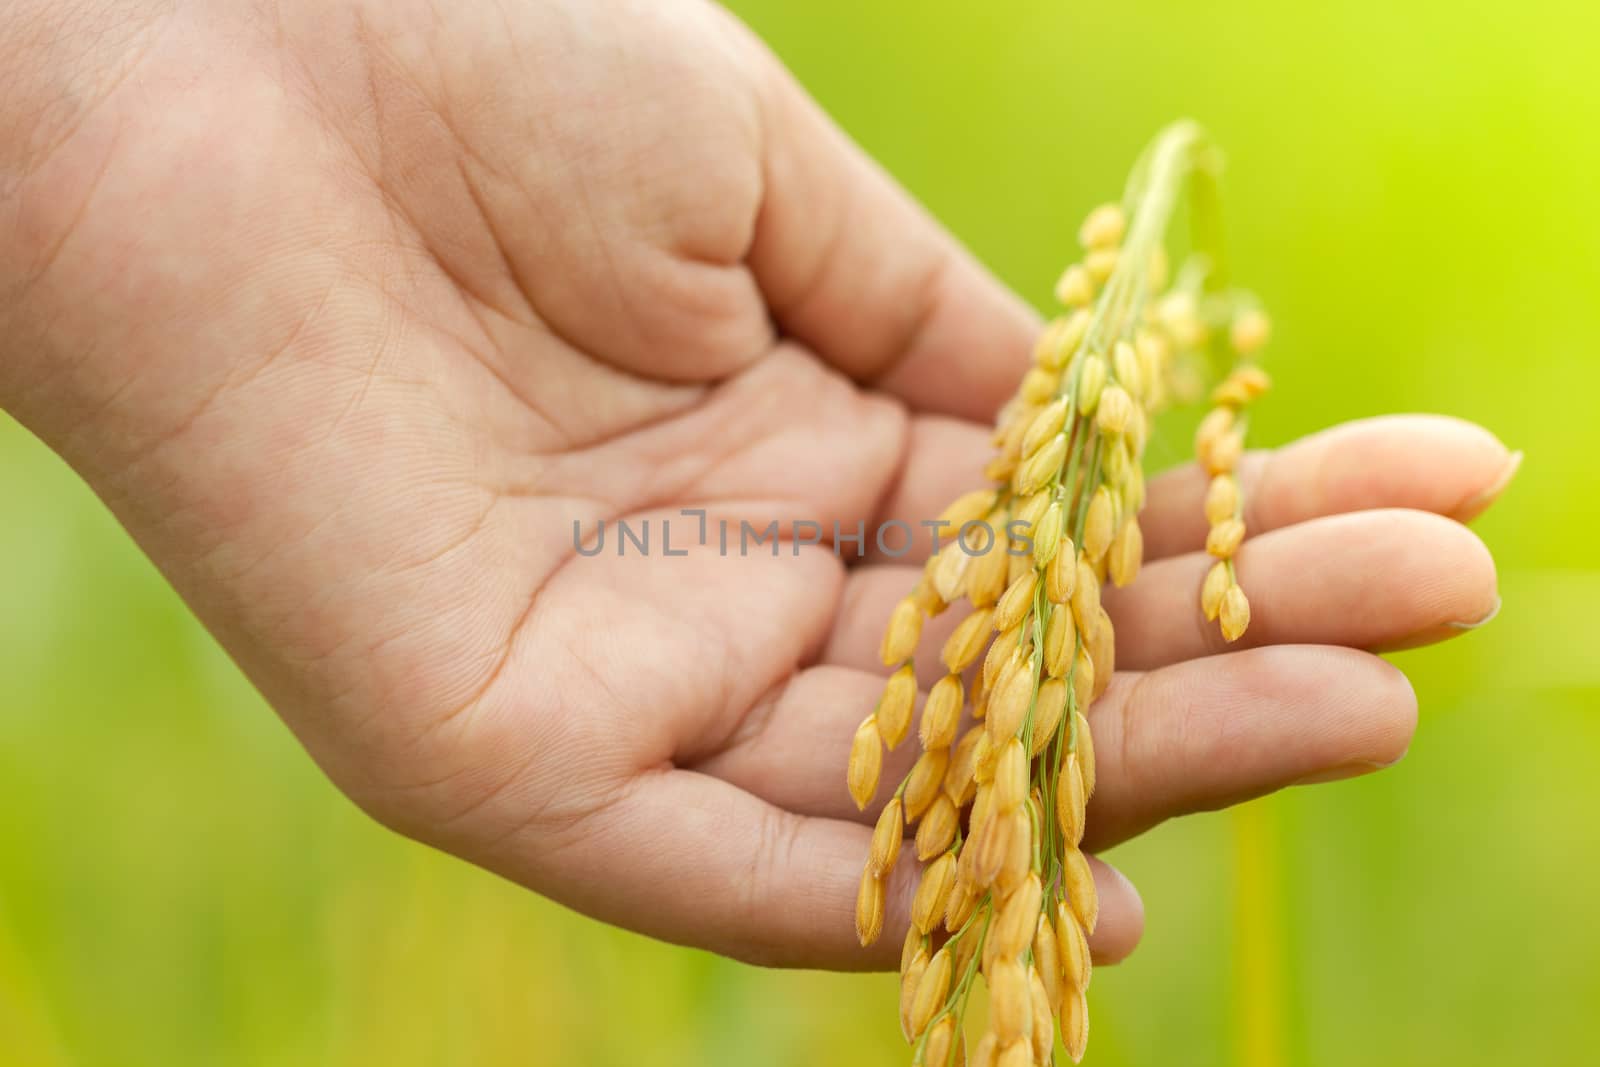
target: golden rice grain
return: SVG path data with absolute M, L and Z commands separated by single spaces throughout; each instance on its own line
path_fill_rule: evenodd
M 960 815 L 950 797 L 942 791 L 935 797 L 920 821 L 915 838 L 916 855 L 920 861 L 926 861 L 946 851 L 954 841 L 959 827 Z
M 1030 405 L 1041 405 L 1049 401 L 1055 394 L 1059 385 L 1060 373 L 1044 367 L 1033 367 L 1026 373 L 1018 390 L 1018 395 Z M 1017 439 L 1019 448 L 1021 439 L 1020 434 Z
M 928 575 L 938 596 L 946 602 L 953 603 L 962 596 L 965 585 L 967 572 L 974 557 L 957 542 L 945 544 L 931 560 Z
M 1089 1025 L 1087 1000 L 1084 991 L 1079 990 L 1066 993 L 1061 1007 L 1061 1036 L 1068 1056 L 1074 1064 L 1081 1063 L 1086 1050 Z
M 1053 498 L 1051 493 L 1047 488 L 1023 498 L 1011 509 L 1016 522 L 1020 524 L 1019 531 L 1032 535 L 1034 527 L 1050 504 Z
M 1120 205 L 1115 203 L 1105 203 L 1096 207 L 1085 217 L 1078 234 L 1080 244 L 1087 249 L 1115 248 L 1121 241 L 1126 229 L 1126 217 Z
M 945 929 L 952 934 L 962 929 L 972 917 L 980 903 L 981 897 L 977 887 L 964 879 L 958 878 L 947 897 L 944 915 Z M 965 940 L 958 945 L 958 949 L 965 948 L 970 952 L 976 945 L 975 941 Z M 965 962 L 961 962 L 958 969 L 964 972 L 966 967 Z M 963 849 L 962 858 L 965 859 L 966 851 Z
M 1024 456 L 1033 456 L 1055 436 L 1062 432 L 1069 406 L 1064 398 L 1057 398 L 1044 406 L 1031 420 L 1021 441 L 1021 451 Z
M 1059 1003 L 1064 986 L 1061 959 L 1054 927 L 1047 914 L 1042 912 L 1035 916 L 1035 933 L 1033 943 L 1033 966 L 1043 982 L 1050 1004 Z
M 1063 539 L 1063 528 L 1064 518 L 1061 506 L 1058 502 L 1053 502 L 1044 511 L 1034 529 L 1033 536 L 1033 564 L 1038 567 L 1048 567 L 1064 544 L 1070 552 L 1071 541 Z
M 1093 797 L 1096 785 L 1096 769 L 1095 752 L 1092 734 L 1086 716 L 1080 711 L 1077 715 L 1076 753 L 1081 771 L 1086 797 Z
M 948 603 L 939 595 L 930 578 L 924 577 L 918 581 L 911 595 L 911 599 L 915 602 L 918 609 L 927 617 L 934 617 L 940 614 L 948 607 Z
M 1034 719 L 1032 727 L 1033 736 L 1030 755 L 1036 758 L 1053 739 L 1064 716 L 1068 696 L 1066 683 L 1058 677 L 1044 680 L 1040 685 L 1035 702 Z
M 1064 605 L 1069 602 L 1076 585 L 1077 561 L 1073 543 L 1069 538 L 1062 537 L 1058 547 L 1045 570 L 1046 596 L 1053 604 Z
M 1056 796 L 1056 814 L 1058 825 L 1066 842 L 1075 848 L 1081 843 L 1084 834 L 1087 793 L 1081 770 L 1075 753 L 1069 753 L 1064 760 L 1059 775 Z
M 1139 358 L 1133 344 L 1127 341 L 1117 341 L 1113 348 L 1112 369 L 1117 381 L 1132 397 L 1138 397 L 1144 394 L 1145 375 Z
M 1067 453 L 1067 437 L 1058 433 L 1043 445 L 1039 451 L 1028 457 L 1018 466 L 1012 483 L 1017 493 L 1026 495 L 1038 491 L 1051 482 L 1059 472 Z
M 914 821 L 920 818 L 939 794 L 949 757 L 949 749 L 926 749 L 914 765 L 906 780 L 903 792 L 903 800 L 908 821 Z
M 1099 560 L 1109 548 L 1114 535 L 1114 519 L 1111 494 L 1103 484 L 1095 489 L 1091 497 L 1085 518 L 1082 534 L 1082 553 L 1090 560 Z
M 1246 356 L 1253 354 L 1265 345 L 1270 335 L 1270 321 L 1264 313 L 1254 308 L 1241 313 L 1234 319 L 1230 332 L 1230 341 L 1235 351 Z
M 1070 678 L 1075 706 L 1087 707 L 1094 698 L 1099 682 L 1094 662 L 1086 644 L 1080 646 L 1075 654 Z
M 1038 874 L 1030 873 L 1017 888 L 1002 901 L 989 936 L 993 940 L 995 954 L 1005 957 L 1018 956 L 1028 948 L 1034 939 L 1042 901 L 1042 884 Z
M 995 1067 L 1029 1067 L 1033 1064 L 1031 1035 L 1013 1040 L 1001 1050 L 995 1062 Z
M 985 736 L 985 729 L 980 725 L 968 729 L 952 748 L 944 779 L 941 786 L 942 790 L 959 809 L 971 802 L 976 792 L 975 765 L 977 748 Z
M 1036 340 L 1032 355 L 1033 363 L 1052 369 L 1060 369 L 1064 364 L 1069 354 L 1063 351 L 1063 344 L 1071 316 L 1060 316 L 1047 323 Z
M 1065 990 L 1082 990 L 1087 988 L 1091 977 L 1092 961 L 1086 936 L 1082 926 L 1069 904 L 1063 900 L 1056 905 L 1054 915 L 1055 919 L 1053 931 L 1061 966 L 1061 972 Z
M 1136 460 L 1133 451 L 1133 442 L 1127 437 L 1105 438 L 1101 459 L 1102 473 L 1105 487 L 1120 496 L 1120 486 L 1130 475 Z
M 996 501 L 996 495 L 993 490 L 976 490 L 962 495 L 945 508 L 938 518 L 944 529 L 958 530 L 970 523 L 983 520 L 993 508 Z
M 919 730 L 919 737 L 924 749 L 947 748 L 954 744 L 965 698 L 960 674 L 949 674 L 942 678 L 933 686 L 925 703 Z
M 1072 910 L 1087 934 L 1092 934 L 1097 924 L 1099 905 L 1097 892 L 1088 858 L 1079 850 L 1075 848 L 1067 850 L 1063 866 L 1063 876 Z
M 1214 526 L 1235 517 L 1239 510 L 1240 496 L 1237 479 L 1231 474 L 1220 474 L 1213 477 L 1209 482 L 1204 504 L 1204 513 L 1209 523 Z
M 1092 312 L 1085 307 L 1074 311 L 1065 318 L 1061 332 L 1058 338 L 1058 347 L 1054 353 L 1056 361 L 1054 369 L 1061 369 L 1074 355 L 1087 335 L 1093 320 Z
M 1090 562 L 1081 555 L 1078 559 L 1073 591 L 1070 600 L 1074 617 L 1079 631 L 1086 633 L 1096 624 L 1100 603 L 1100 582 Z
M 1054 295 L 1061 304 L 1070 308 L 1086 305 L 1093 299 L 1095 288 L 1086 269 L 1082 265 L 1074 264 L 1065 270 L 1055 286 Z
M 1209 621 L 1216 620 L 1219 614 L 1223 598 L 1232 583 L 1231 574 L 1226 561 L 1218 561 L 1208 570 L 1203 583 L 1200 601 L 1205 618 Z
M 1021 740 L 1012 736 L 1001 748 L 995 771 L 995 792 L 993 801 L 994 811 L 1001 813 L 1008 813 L 1018 809 L 1027 798 L 1029 783 L 1029 762 Z
M 1230 373 L 1225 383 L 1242 398 L 1241 403 L 1249 403 L 1258 399 L 1271 389 L 1271 377 L 1259 366 L 1252 364 L 1241 364 Z
M 915 1040 L 916 1035 L 912 1026 L 914 1005 L 921 981 L 931 960 L 930 950 L 922 942 L 919 933 L 919 947 L 908 964 L 902 967 L 899 991 L 899 1012 L 902 1034 L 908 1042 Z
M 1010 892 L 1025 879 L 1030 869 L 1034 853 L 1034 842 L 1032 834 L 1033 821 L 1023 807 L 1009 814 L 997 817 L 1011 820 L 1013 825 L 1008 834 L 1006 855 L 992 883 L 1003 893 Z
M 1118 250 L 1111 248 L 1103 248 L 1089 251 L 1084 258 L 1083 263 L 1090 280 L 1097 286 L 1103 286 L 1114 272 L 1120 257 Z
M 984 788 L 992 785 L 995 768 L 1000 748 L 985 724 L 984 731 L 974 750 L 974 777 L 979 786 L 980 800 L 991 799 L 991 790 Z M 974 812 L 975 818 L 983 809 L 976 806 Z
M 926 951 L 924 938 L 922 934 L 913 927 L 908 927 L 903 943 L 902 951 L 899 966 L 900 972 L 903 974 L 919 949 Z
M 876 717 L 868 716 L 857 730 L 852 742 L 847 770 L 847 783 L 849 791 L 858 808 L 864 810 L 876 793 L 882 768 L 883 754 Z
M 997 744 L 1015 735 L 1022 727 L 1032 701 L 1035 683 L 1031 660 L 1017 657 L 998 682 L 991 698 L 985 724 L 992 740 Z
M 1054 1046 L 1055 1029 L 1053 1015 L 1053 1006 L 1042 978 L 1034 968 L 1028 971 L 1031 1003 L 1031 1046 L 1034 1063 L 1044 1063 L 1049 1060 Z
M 956 855 L 946 851 L 925 868 L 913 897 L 911 915 L 913 926 L 924 935 L 930 933 L 944 915 L 948 896 L 955 881 Z
M 1102 391 L 1096 413 L 1097 425 L 1104 434 L 1115 437 L 1128 432 L 1135 419 L 1135 404 L 1129 393 L 1120 384 L 1113 384 L 1105 387 Z
M 1108 374 L 1105 360 L 1097 354 L 1092 354 L 1085 359 L 1080 370 L 1074 393 L 1075 405 L 1080 415 L 1087 417 L 1095 411 L 1106 383 Z
M 984 465 L 984 478 L 990 482 L 1007 482 L 1016 471 L 1016 456 L 1006 456 L 1006 454 L 1001 454 Z
M 1138 466 L 1133 466 L 1128 473 L 1127 479 L 1118 487 L 1125 510 L 1128 514 L 1137 514 L 1144 507 L 1146 500 L 1146 485 L 1143 469 Z
M 1209 453 L 1217 440 L 1232 430 L 1235 419 L 1234 411 L 1226 407 L 1219 407 L 1209 412 L 1198 425 L 1195 438 L 1195 454 L 1202 457 Z
M 1213 475 L 1234 471 L 1243 452 L 1243 436 L 1236 430 L 1221 434 L 1200 458 L 1208 473 Z
M 1037 574 L 1030 568 L 1010 584 L 996 606 L 993 619 L 994 626 L 1002 631 L 1018 626 L 1033 605 L 1034 596 L 1037 585 Z
M 1251 616 L 1249 601 L 1241 588 L 1235 583 L 1228 589 L 1223 598 L 1220 609 L 1221 630 L 1226 641 L 1231 643 L 1241 638 L 1248 628 Z
M 1105 608 L 1101 606 L 1097 613 L 1097 622 L 1086 641 L 1087 651 L 1093 665 L 1094 683 L 1091 689 L 1091 697 L 1096 698 L 1105 691 L 1111 680 L 1115 669 L 1115 628 Z
M 978 887 L 986 888 L 994 884 L 1005 864 L 1012 847 L 1012 837 L 1018 821 L 1012 817 L 991 812 L 988 818 L 976 825 L 971 845 L 963 849 L 963 857 L 970 851 L 973 858 L 971 882 Z
M 982 651 L 991 633 L 993 613 L 992 609 L 976 609 L 960 623 L 947 639 L 942 649 L 941 660 L 949 673 L 959 673 L 971 665 Z
M 990 645 L 984 659 L 981 678 L 983 687 L 992 693 L 1009 667 L 1027 657 L 1019 653 L 1019 645 L 1022 640 L 1022 627 L 1017 625 L 1004 630 L 996 636 Z
M 920 637 L 923 616 L 914 599 L 907 597 L 896 605 L 880 646 L 880 658 L 885 666 L 897 666 L 913 655 Z
M 1206 538 L 1206 551 L 1212 556 L 1222 560 L 1231 559 L 1237 551 L 1245 535 L 1245 524 L 1239 519 L 1229 518 L 1211 527 Z
M 986 977 L 990 991 L 990 1027 L 1002 1042 L 1008 1043 L 1019 1038 L 1031 1038 L 1031 997 L 1026 969 L 1016 958 L 998 957 Z
M 892 751 L 904 739 L 911 722 L 917 690 L 914 668 L 910 663 L 892 673 L 886 684 L 875 712 L 878 733 L 884 745 Z
M 947 1011 L 936 1019 L 928 1029 L 927 1038 L 921 1054 L 921 1063 L 927 1067 L 958 1067 L 961 1063 L 959 1041 L 955 1016 Z
M 885 882 L 869 869 L 863 871 L 856 903 L 855 917 L 858 940 L 863 947 L 873 944 L 881 934 L 883 926 L 886 900 Z
M 909 1022 L 913 1038 L 921 1036 L 944 1005 L 949 993 L 952 965 L 951 956 L 947 948 L 941 948 L 931 958 L 919 981 L 913 1001 Z
M 903 805 L 897 796 L 891 799 L 880 814 L 875 826 L 869 848 L 868 868 L 879 877 L 885 877 L 891 872 L 898 858 L 903 838 Z
M 1058 608 L 1050 612 L 1045 628 L 1045 636 L 1043 648 L 1043 665 L 1046 673 L 1052 678 L 1063 678 L 1070 668 L 1077 641 L 1077 629 L 1070 610 Z
M 1009 557 L 1005 540 L 998 535 L 983 553 L 973 558 L 967 569 L 964 591 L 975 608 L 987 608 L 993 606 L 1004 592 L 1007 585 Z M 996 535 L 1000 534 L 1002 530 L 996 529 Z
M 1108 573 L 1113 583 L 1119 587 L 1125 587 L 1133 582 L 1142 564 L 1143 556 L 1143 533 L 1137 518 L 1129 517 L 1125 521 L 1113 540 L 1108 554 Z

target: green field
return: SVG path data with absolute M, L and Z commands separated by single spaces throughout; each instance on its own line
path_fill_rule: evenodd
M 1251 423 L 1258 444 L 1281 443 L 1334 421 L 1384 412 L 1436 409 L 1482 422 L 1529 457 L 1517 482 L 1478 528 L 1498 560 L 1505 609 L 1492 626 L 1440 648 L 1398 656 L 1421 696 L 1422 721 L 1409 757 L 1392 771 L 1163 827 L 1110 856 L 1141 885 L 1149 914 L 1145 945 L 1126 965 L 1096 973 L 1090 1062 L 1099 1066 L 1594 1064 L 1600 984 L 1600 624 L 1596 527 L 1599 470 L 1600 138 L 1599 18 L 1590 4 L 1570 3 L 1120 4 L 765 1 L 735 3 L 845 127 L 1008 281 L 1043 308 L 1083 211 L 1119 192 L 1126 168 L 1155 129 L 1181 114 L 1202 120 L 1227 152 L 1228 231 L 1236 276 L 1259 291 L 1278 328 L 1269 358 L 1278 386 Z M 758 971 L 606 928 L 378 828 L 333 789 L 90 493 L 21 427 L 0 423 L 0 1065 L 461 1065 L 850 1067 L 904 1062 L 891 978 Z M 1188 435 L 1182 415 L 1164 425 L 1151 451 L 1161 466 L 1182 460 Z M 1236 847 L 1244 825 L 1266 846 L 1243 862 Z

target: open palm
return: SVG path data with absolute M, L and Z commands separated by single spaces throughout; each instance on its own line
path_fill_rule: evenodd
M 981 479 L 989 419 L 1024 367 L 1036 322 L 835 129 L 741 25 L 704 2 L 287 2 L 247 14 L 198 3 L 66 13 L 28 0 L 0 20 L 0 52 L 19 83 L 0 133 L 0 225 L 21 240 L 0 250 L 0 399 L 87 477 L 338 783 L 377 818 L 591 914 L 657 935 L 762 962 L 849 967 L 890 961 L 897 937 L 864 954 L 853 943 L 854 890 L 869 833 L 843 787 L 850 734 L 882 686 L 872 653 L 888 607 L 914 583 L 919 553 L 884 559 L 871 534 L 883 518 L 923 519 Z M 1102 849 L 1175 814 L 1393 762 L 1408 746 L 1416 705 L 1404 677 L 1365 650 L 1437 639 L 1492 613 L 1494 568 L 1478 539 L 1454 522 L 1488 505 L 1511 460 L 1484 430 L 1419 416 L 1353 424 L 1244 464 L 1253 539 L 1238 559 L 1256 611 L 1246 650 L 1221 651 L 1193 607 L 1204 566 L 1200 475 L 1180 470 L 1154 483 L 1146 523 L 1150 564 L 1135 586 L 1108 597 L 1124 671 L 1091 713 L 1102 763 L 1087 845 Z M 1130 885 L 1103 866 L 1097 953 L 1117 959 L 1138 940 L 1141 907 Z M 573 541 L 619 519 L 651 528 L 651 552 L 579 554 Z M 760 530 L 816 522 L 825 543 L 740 546 L 741 522 Z M 890 922 L 902 924 L 913 871 L 898 869 Z M 867 560 L 826 543 L 865 524 Z

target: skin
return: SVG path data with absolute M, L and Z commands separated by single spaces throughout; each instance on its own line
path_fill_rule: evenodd
M 846 968 L 894 964 L 916 864 L 896 868 L 885 937 L 871 953 L 856 946 L 851 913 L 869 830 L 843 788 L 849 738 L 882 686 L 874 651 L 890 606 L 913 585 L 918 557 L 841 561 L 826 544 L 732 559 L 692 544 L 693 520 L 674 520 L 675 558 L 575 554 L 571 526 L 706 508 L 712 520 L 917 521 L 980 480 L 989 419 L 1020 376 L 1039 323 L 826 119 L 763 46 L 721 9 L 702 3 L 284 0 L 280 4 L 9 2 L 0 22 L 0 403 L 70 462 L 110 507 L 340 787 L 378 820 L 603 920 L 758 963 Z M 1496 602 L 1493 561 L 1462 521 L 1489 503 L 1512 461 L 1492 434 L 1452 419 L 1396 416 L 1348 425 L 1244 463 L 1251 536 L 1237 562 L 1255 617 L 1242 645 L 1227 650 L 1193 605 L 1204 569 L 1203 479 L 1190 468 L 1154 480 L 1145 521 L 1150 564 L 1134 587 L 1108 594 L 1122 671 L 1090 713 L 1101 763 L 1087 846 L 1103 850 L 1172 816 L 1394 762 L 1409 746 L 1417 705 L 1405 678 L 1370 651 L 1437 640 L 1490 615 Z M 1122 958 L 1140 937 L 1142 906 L 1128 881 L 1101 864 L 1098 957 Z M 928 626 L 922 662 L 956 620 L 952 611 Z M 887 781 L 912 759 L 908 744 L 889 757 Z

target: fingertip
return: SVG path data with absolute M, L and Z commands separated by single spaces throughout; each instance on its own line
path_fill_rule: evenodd
M 1521 450 L 1515 450 L 1506 454 L 1497 472 L 1484 487 L 1467 497 L 1450 515 L 1458 521 L 1468 522 L 1482 513 L 1495 503 L 1513 481 L 1523 462 L 1524 454 Z
M 1429 621 L 1411 632 L 1373 646 L 1374 651 L 1399 651 L 1442 641 L 1485 626 L 1498 614 L 1501 605 L 1496 564 L 1491 551 L 1478 535 L 1453 519 L 1422 512 L 1399 512 L 1396 518 L 1415 527 L 1407 539 L 1415 565 L 1399 568 L 1400 580 L 1413 579 L 1405 589 L 1412 617 Z
M 1089 941 L 1096 964 L 1115 964 L 1130 956 L 1141 940 L 1144 930 L 1145 916 L 1142 898 L 1132 881 L 1117 868 L 1096 857 L 1090 857 L 1100 904 L 1100 918 Z
M 1344 728 L 1339 732 L 1337 751 L 1329 750 L 1326 767 L 1296 780 L 1296 784 L 1336 781 L 1389 767 L 1403 759 L 1410 747 L 1418 720 L 1418 699 L 1408 676 L 1394 665 L 1374 655 L 1354 649 L 1329 649 L 1330 654 L 1348 662 L 1337 672 L 1339 678 L 1329 677 L 1325 683 L 1331 686 L 1344 685 L 1349 691 Z

